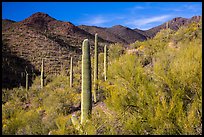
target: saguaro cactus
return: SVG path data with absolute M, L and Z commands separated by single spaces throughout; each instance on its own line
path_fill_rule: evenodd
M 71 56 L 70 67 L 70 87 L 72 87 L 73 81 L 73 58 Z
M 104 48 L 104 79 L 106 82 L 107 78 L 107 45 L 105 45 Z
M 169 25 L 167 21 L 166 23 L 166 29 L 170 28 L 169 27 Z
M 22 85 L 22 81 L 24 78 L 24 72 L 19 73 L 21 74 L 20 86 L 22 86 L 21 83 Z
M 92 98 L 91 87 L 92 89 L 91 84 L 91 63 L 90 52 L 90 48 L 89 44 L 88 39 L 86 39 L 83 41 L 82 50 L 82 84 L 81 101 L 81 124 L 83 124 L 89 117 L 90 119 L 92 108 L 92 103 L 91 96 Z
M 96 32 L 95 37 L 95 53 L 94 57 L 95 55 L 94 60 L 94 87 L 93 92 L 94 102 L 98 101 L 96 99 L 96 93 L 98 89 L 98 43 L 97 38 L 98 40 L 98 35 Z
M 26 91 L 28 91 L 28 73 L 26 71 Z
M 44 60 L 42 59 L 41 72 L 41 88 L 43 88 L 44 84 Z

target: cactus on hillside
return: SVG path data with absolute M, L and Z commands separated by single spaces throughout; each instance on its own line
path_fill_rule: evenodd
M 70 65 L 70 87 L 72 87 L 73 81 L 73 58 L 71 56 Z
M 28 91 L 28 67 L 26 65 L 25 70 L 25 77 L 26 79 L 25 78 L 26 82 L 26 91 Z
M 169 25 L 167 21 L 166 23 L 166 29 L 170 28 L 169 27 Z
M 104 48 L 104 79 L 106 82 L 107 78 L 107 45 L 105 45 Z
M 28 73 L 26 71 L 26 91 L 28 91 Z
M 82 50 L 82 83 L 81 100 L 81 124 L 85 123 L 87 119 L 89 119 L 91 116 L 92 107 L 92 103 L 91 82 L 92 84 L 91 77 L 91 65 L 90 50 L 90 46 L 87 38 L 83 41 Z
M 41 88 L 43 88 L 44 84 L 44 60 L 42 59 L 41 72 Z
M 94 102 L 98 101 L 96 99 L 96 93 L 98 89 L 98 35 L 96 32 L 95 37 L 95 48 L 94 63 L 94 87 L 93 92 Z
M 24 79 L 24 72 L 19 73 L 21 74 L 21 80 Z M 23 83 L 20 81 L 20 86 L 23 86 L 21 84 Z

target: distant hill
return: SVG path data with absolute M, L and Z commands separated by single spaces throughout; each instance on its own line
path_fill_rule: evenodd
M 101 27 L 93 26 L 79 25 L 78 27 L 94 35 L 96 33 L 98 33 L 98 36 L 106 40 L 110 41 L 114 43 L 122 43 L 127 44 L 127 41 L 116 34 L 113 33 L 108 30 L 110 29 Z
M 112 42 L 116 43 L 116 42 L 124 44 L 129 44 L 135 42 L 137 40 L 142 41 L 146 40 L 146 36 L 145 36 L 140 32 L 135 31 L 127 27 L 125 27 L 121 25 L 117 25 L 109 28 L 105 28 L 94 26 L 92 26 L 80 25 L 79 28 L 83 29 L 88 32 L 92 34 L 98 33 L 99 36 L 104 39 Z

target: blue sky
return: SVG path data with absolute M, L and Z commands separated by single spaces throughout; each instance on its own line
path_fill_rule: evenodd
M 43 12 L 49 14 L 50 16 L 62 21 L 67 21 L 71 22 L 76 25 L 87 25 L 105 27 L 111 27 L 115 25 L 121 25 L 126 26 L 133 29 L 136 28 L 144 30 L 157 26 L 163 23 L 176 17 L 180 17 L 189 18 L 196 15 L 202 15 L 202 2 L 2 2 L 2 19 L 9 19 L 17 21 L 20 21 L 28 17 L 37 12 Z

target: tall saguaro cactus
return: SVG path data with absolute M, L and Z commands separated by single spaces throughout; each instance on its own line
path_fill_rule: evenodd
M 95 37 L 95 53 L 94 57 L 95 55 L 94 60 L 94 87 L 93 92 L 94 102 L 98 101 L 96 99 L 96 93 L 98 89 L 98 35 L 96 32 Z
M 70 87 L 72 87 L 73 83 L 73 58 L 71 56 L 70 65 Z
M 91 65 L 90 50 L 90 46 L 87 38 L 83 41 L 82 50 L 82 84 L 81 101 L 81 124 L 85 123 L 87 119 L 91 117 L 92 105 L 92 100 L 91 85 Z
M 105 45 L 104 48 L 104 79 L 106 82 L 107 78 L 107 45 Z
M 42 59 L 41 72 L 41 88 L 43 88 L 44 84 L 44 60 Z

